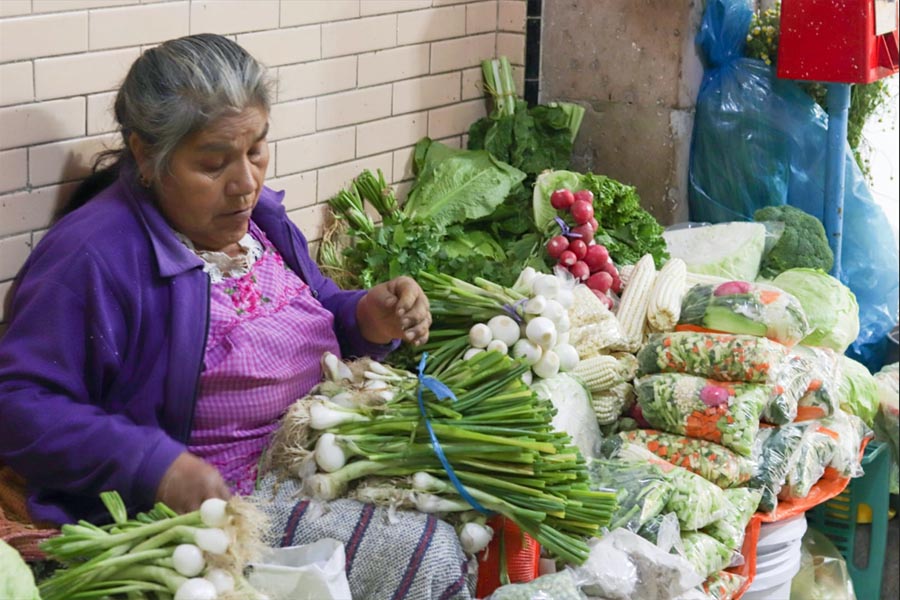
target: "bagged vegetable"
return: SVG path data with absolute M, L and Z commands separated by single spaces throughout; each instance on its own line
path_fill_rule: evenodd
M 837 410 L 839 401 L 840 369 L 842 363 L 838 354 L 830 349 L 798 345 L 794 347 L 793 352 L 804 358 L 809 366 L 809 376 L 810 380 L 806 390 L 798 403 L 798 420 L 804 420 L 815 419 L 830 416 Z
M 702 585 L 703 590 L 710 600 L 732 600 L 745 583 L 747 578 L 741 575 L 725 571 L 720 571 L 711 575 Z
M 656 464 L 636 464 L 618 460 L 594 459 L 589 462 L 589 469 L 591 490 L 614 489 L 617 495 L 617 508 L 612 517 L 608 526 L 611 531 L 621 527 L 636 532 L 646 523 L 661 513 L 666 506 L 673 492 L 674 486 L 664 471 Z
M 798 300 L 788 293 L 773 287 L 741 281 L 731 281 L 718 285 L 700 285 L 692 287 L 683 299 L 679 326 L 692 326 L 716 331 L 765 337 L 789 346 L 799 343 L 810 331 L 808 320 Z
M 551 423 L 555 430 L 567 433 L 584 457 L 594 456 L 594 447 L 599 443 L 600 433 L 589 393 L 577 379 L 565 373 L 560 373 L 553 377 L 540 380 L 531 387 L 539 398 L 549 400 L 557 410 Z
M 520 583 L 504 585 L 497 589 L 489 596 L 487 600 L 586 600 L 587 596 L 581 592 L 572 570 L 566 569 L 556 573 L 541 576 L 528 583 Z
M 754 464 L 747 458 L 739 455 L 725 447 L 710 441 L 645 429 L 638 429 L 633 431 L 619 432 L 619 437 L 629 442 L 640 444 L 661 458 L 695 473 L 723 488 L 737 487 L 747 483 L 754 473 Z
M 870 431 L 861 418 L 838 409 L 832 417 L 819 420 L 819 427 L 827 430 L 834 446 L 834 451 L 829 466 L 833 467 L 841 477 L 858 477 L 864 474 L 861 465 L 860 449 L 863 439 L 870 435 Z
M 789 351 L 785 346 L 764 338 L 755 336 L 692 332 L 684 331 L 664 334 L 651 334 L 647 342 L 637 355 L 641 374 L 664 373 L 687 373 L 727 382 L 769 383 L 778 377 L 784 363 L 789 359 Z
M 811 427 L 811 431 L 802 440 L 799 447 L 796 461 L 788 473 L 785 483 L 778 495 L 780 500 L 806 498 L 812 487 L 824 474 L 826 468 L 831 462 L 837 449 L 836 434 L 822 427 Z
M 723 544 L 703 532 L 687 532 L 682 534 L 682 540 L 684 547 L 684 556 L 687 560 L 704 578 L 729 566 L 733 558 L 733 551 Z
M 40 600 L 40 596 L 31 570 L 17 551 L 0 539 L 0 598 L 22 600 Z
M 802 268 L 786 270 L 770 282 L 775 286 L 794 296 L 802 306 L 811 330 L 801 343 L 808 346 L 823 346 L 843 354 L 857 337 L 860 329 L 859 314 L 859 307 L 852 291 L 835 278 L 821 270 Z
M 783 364 L 769 387 L 769 401 L 766 406 L 761 417 L 764 422 L 777 425 L 783 425 L 794 421 L 797 417 L 800 400 L 809 388 L 812 376 L 812 368 L 809 361 L 803 356 L 794 354 Z
M 673 491 L 664 510 L 668 512 L 674 512 L 677 517 L 682 530 L 698 530 L 715 521 L 725 515 L 728 508 L 728 501 L 722 489 L 693 473 L 679 467 L 673 467 L 669 473 L 673 487 Z
M 841 356 L 841 376 L 839 388 L 839 400 L 841 409 L 862 419 L 870 428 L 873 424 L 879 406 L 878 391 L 875 379 L 864 365 L 846 356 Z
M 747 526 L 759 506 L 763 493 L 759 490 L 750 488 L 735 488 L 723 491 L 728 503 L 728 507 L 725 515 L 709 525 L 703 528 L 703 532 L 735 552 L 739 552 L 742 546 Z
M 643 418 L 655 428 L 671 433 L 681 434 L 718 443 L 744 456 L 749 456 L 759 427 L 759 419 L 769 400 L 766 388 L 762 386 L 750 386 L 710 380 L 695 376 L 672 373 L 645 376 L 636 381 L 636 391 Z
M 643 538 L 652 543 L 664 551 L 681 551 L 683 548 L 681 542 L 681 531 L 677 516 L 674 512 L 658 515 L 643 525 L 637 533 Z
M 760 223 L 730 222 L 713 225 L 693 226 L 677 226 L 667 229 L 663 235 L 669 252 L 672 257 L 684 260 L 689 272 L 709 275 L 730 279 L 753 281 L 757 276 L 766 241 L 766 227 Z
M 900 493 L 898 489 L 898 465 L 900 463 L 900 425 L 900 385 L 898 378 L 898 363 L 893 363 L 884 367 L 875 375 L 879 396 L 879 410 L 874 422 L 876 437 L 881 441 L 888 444 L 891 450 L 893 465 L 891 479 L 891 493 L 895 494 Z
M 774 511 L 777 506 L 778 496 L 787 476 L 797 459 L 802 440 L 809 430 L 806 425 L 796 424 L 782 427 L 761 429 L 753 447 L 753 459 L 756 464 L 756 473 L 750 482 L 750 486 L 759 489 L 762 493 L 758 510 L 766 513 Z

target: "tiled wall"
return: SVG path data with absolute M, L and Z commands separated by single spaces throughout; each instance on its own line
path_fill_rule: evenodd
M 321 237 L 325 201 L 364 168 L 380 168 L 402 195 L 409 187 L 412 144 L 425 135 L 459 146 L 470 123 L 485 113 L 479 64 L 482 59 L 504 54 L 517 66 L 518 86 L 522 89 L 526 0 L 0 0 L 0 300 L 7 297 L 14 275 L 78 180 L 87 174 L 93 153 L 118 141 L 110 111 L 117 84 L 142 49 L 165 40 L 192 33 L 213 32 L 231 36 L 272 69 L 279 83 L 271 118 L 269 186 L 287 191 L 285 201 L 290 215 L 312 241 Z M 0 334 L 6 314 L 0 308 Z

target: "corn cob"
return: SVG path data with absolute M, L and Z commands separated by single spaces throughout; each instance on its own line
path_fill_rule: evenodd
M 615 357 L 607 355 L 598 355 L 580 361 L 572 373 L 582 381 L 585 386 L 591 393 L 604 391 L 624 381 L 619 362 Z
M 635 267 L 632 263 L 631 265 L 622 265 L 618 268 L 619 276 L 621 283 L 623 287 L 627 287 L 630 280 Z
M 615 422 L 618 418 L 632 407 L 634 403 L 635 397 L 633 386 L 628 382 L 618 384 L 607 390 L 600 392 L 591 394 L 591 403 L 597 417 L 598 425 L 607 425 Z
M 638 372 L 640 363 L 635 355 L 627 352 L 612 352 L 610 355 L 617 359 L 620 372 L 624 381 L 631 381 L 636 377 Z
M 620 349 L 632 352 L 637 351 L 642 343 L 648 306 L 656 272 L 652 255 L 646 254 L 636 264 L 628 285 L 625 289 L 616 315 L 623 330 L 625 344 Z
M 666 332 L 673 331 L 679 319 L 682 301 L 685 292 L 686 266 L 683 260 L 678 258 L 672 258 L 662 267 L 657 276 L 650 297 L 647 315 L 648 323 L 653 330 L 660 332 Z

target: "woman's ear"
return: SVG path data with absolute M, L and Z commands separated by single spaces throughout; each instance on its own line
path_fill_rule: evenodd
M 143 180 L 148 182 L 152 181 L 152 171 L 146 145 L 137 133 L 131 132 L 128 137 L 128 145 L 131 152 L 135 159 L 140 175 Z

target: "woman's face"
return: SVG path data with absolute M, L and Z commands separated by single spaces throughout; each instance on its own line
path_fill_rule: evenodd
M 259 107 L 248 107 L 238 114 L 225 116 L 214 121 L 206 128 L 187 137 L 173 152 L 168 170 L 155 187 L 157 193 L 160 210 L 172 226 L 191 240 L 198 249 L 236 253 L 238 249 L 237 243 L 247 231 L 251 213 L 258 201 L 263 185 L 269 159 L 267 140 L 268 124 L 268 113 Z

